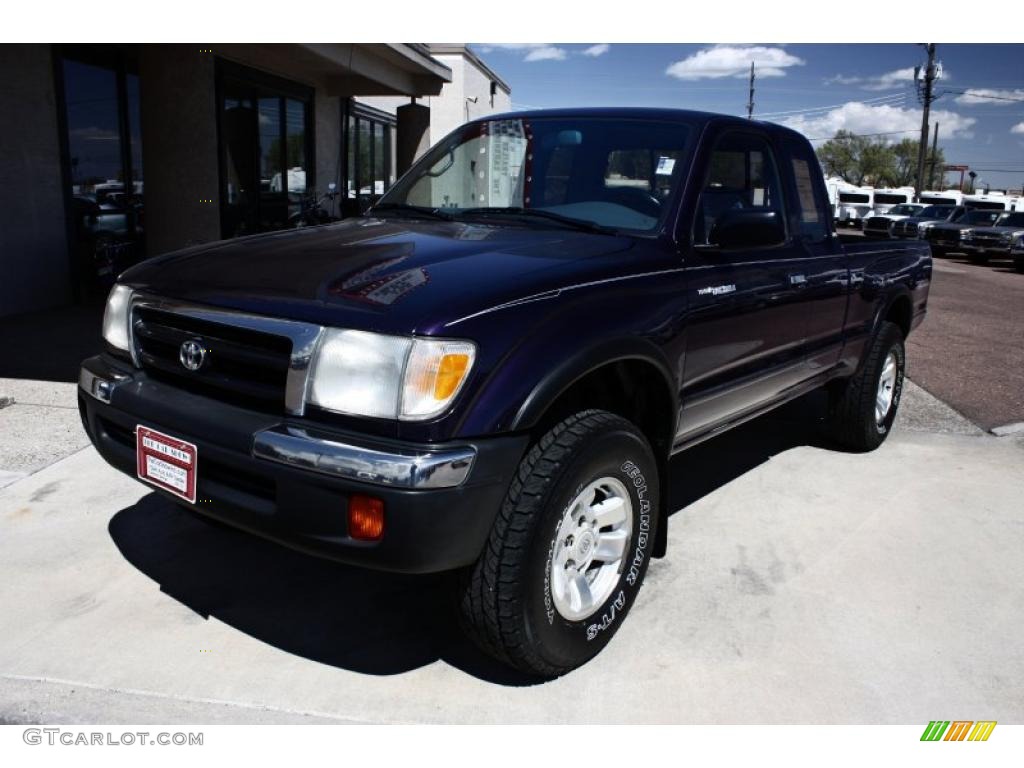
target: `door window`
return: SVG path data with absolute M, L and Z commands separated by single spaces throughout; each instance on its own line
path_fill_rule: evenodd
M 739 132 L 726 135 L 719 140 L 712 154 L 707 177 L 698 205 L 694 223 L 693 242 L 698 245 L 710 245 L 716 223 L 729 210 L 771 211 L 777 213 L 784 220 L 781 186 L 774 156 L 767 141 L 761 136 Z

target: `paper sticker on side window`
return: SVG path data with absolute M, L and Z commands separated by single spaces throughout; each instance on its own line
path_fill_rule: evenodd
M 656 169 L 656 175 L 671 175 L 673 172 L 675 163 L 675 159 L 670 157 L 663 156 L 659 157 Z
M 801 212 L 801 218 L 804 223 L 817 223 L 819 219 L 810 172 L 809 164 L 804 160 L 794 158 L 792 161 L 796 185 L 799 197 Z

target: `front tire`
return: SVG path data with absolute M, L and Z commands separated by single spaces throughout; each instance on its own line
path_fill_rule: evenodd
M 627 420 L 605 411 L 590 410 L 575 414 L 556 425 L 537 442 L 521 462 L 480 560 L 463 575 L 459 598 L 463 628 L 482 649 L 503 662 L 535 676 L 554 677 L 570 671 L 592 658 L 609 642 L 631 608 L 643 580 L 653 549 L 659 497 L 658 472 L 653 452 L 641 432 Z
M 898 326 L 890 322 L 883 322 L 870 346 L 860 370 L 837 391 L 833 400 L 829 431 L 834 440 L 845 447 L 858 451 L 870 451 L 881 445 L 889 434 L 897 413 L 904 382 L 906 356 L 903 334 Z
M 1024 258 L 1020 257 L 1015 257 L 1013 263 L 1015 270 L 1019 273 L 1024 273 Z

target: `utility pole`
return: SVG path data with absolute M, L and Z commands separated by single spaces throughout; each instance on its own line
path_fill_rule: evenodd
M 919 142 L 918 165 L 916 180 L 916 186 L 918 194 L 923 190 L 924 176 L 924 170 L 928 139 L 930 106 L 933 99 L 933 84 L 936 77 L 935 54 L 935 44 L 926 44 L 928 59 L 924 74 L 924 81 L 922 102 L 923 106 L 921 133 Z M 915 69 L 915 81 L 919 73 L 920 68 Z
M 938 122 L 935 123 L 933 134 L 930 169 L 928 189 L 934 189 L 937 159 L 937 138 L 939 126 Z
M 751 61 L 749 81 L 749 95 L 747 107 L 748 115 L 748 119 L 752 119 L 752 115 L 754 106 L 754 87 L 755 75 L 754 62 Z

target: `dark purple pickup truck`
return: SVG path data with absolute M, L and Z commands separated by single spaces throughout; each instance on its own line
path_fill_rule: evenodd
M 119 276 L 104 317 L 105 352 L 82 363 L 79 404 L 89 436 L 106 461 L 198 512 L 311 553 L 367 567 L 417 573 L 456 570 L 461 621 L 480 646 L 507 663 L 541 676 L 559 675 L 594 657 L 622 624 L 652 559 L 666 553 L 668 463 L 671 455 L 821 386 L 830 393 L 831 435 L 846 449 L 869 450 L 881 444 L 893 425 L 903 382 L 906 338 L 925 315 L 932 263 L 926 242 L 845 243 L 835 234 L 823 180 L 812 146 L 801 135 L 774 125 L 685 110 L 605 109 L 515 113 L 468 123 L 435 146 L 362 219 L 227 241 L 153 258 Z

